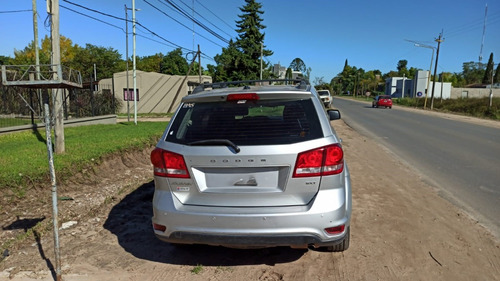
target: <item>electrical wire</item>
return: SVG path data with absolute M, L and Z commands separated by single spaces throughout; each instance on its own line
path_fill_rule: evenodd
M 190 28 L 185 25 L 169 15 L 154 5 L 150 3 L 147 0 L 143 0 L 144 2 L 152 7 L 161 13 L 170 18 L 176 22 L 183 26 L 189 30 L 191 30 Z M 210 42 L 222 48 L 224 48 L 223 46 L 217 43 L 202 35 L 196 32 L 195 32 L 196 34 Z
M 152 35 L 157 37 L 163 40 L 166 44 L 164 43 L 162 44 L 173 48 L 180 48 L 181 50 L 185 50 L 188 52 L 194 51 L 187 48 L 185 48 L 166 39 L 137 21 L 135 21 L 135 24 L 141 27 Z M 128 22 L 132 22 L 127 19 L 115 16 L 105 13 L 101 12 L 97 10 L 86 7 L 82 5 L 77 4 L 67 0 L 62 0 L 65 2 L 74 5 L 83 9 L 87 10 L 109 17 Z M 117 28 L 121 30 L 125 33 L 126 31 L 122 28 L 112 24 L 96 18 L 77 11 L 61 5 L 59 6 L 81 15 L 111 26 Z M 214 60 L 214 59 L 207 55 L 202 53 L 204 58 Z M 144 36 L 139 36 L 150 40 L 159 43 L 159 41 L 148 38 Z M 49 16 L 46 20 L 50 21 Z
M 72 9 L 62 5 L 58 5 L 61 7 L 68 10 L 86 17 L 90 18 L 99 22 L 103 23 L 121 30 L 125 33 L 126 31 L 122 28 L 112 24 L 96 18 L 85 14 Z
M 470 22 L 457 27 L 452 28 L 447 31 L 447 37 L 454 37 L 462 34 L 468 32 L 478 29 L 482 28 L 484 24 L 484 18 L 478 18 Z M 488 15 L 488 21 L 486 24 L 487 27 L 495 24 L 499 22 L 500 22 L 500 12 L 497 12 L 490 15 Z
M 231 26 L 226 22 L 222 19 L 209 9 L 200 2 L 201 1 L 196 0 L 196 2 L 206 9 L 208 11 L 222 22 L 232 30 L 235 28 Z
M 233 37 L 229 34 L 217 26 L 209 20 L 205 18 L 202 14 L 198 13 L 195 9 L 194 11 L 194 7 L 191 7 L 184 2 L 185 1 L 180 0 L 179 1 L 194 13 L 195 13 L 201 18 L 208 22 L 210 25 L 214 26 L 214 27 L 228 36 L 232 39 Z
M 171 6 L 180 14 L 196 24 L 201 27 L 208 32 L 213 35 L 220 40 L 227 44 L 229 44 L 229 40 L 223 37 L 193 17 L 187 12 L 173 2 L 169 0 L 163 0 Z
M 120 17 L 115 16 L 96 10 L 83 6 L 79 4 L 74 3 L 67 0 L 62 0 L 65 2 L 70 4 L 81 8 L 84 9 L 103 15 L 116 19 L 124 21 L 126 21 L 128 20 Z
M 32 12 L 32 10 L 14 10 L 10 11 L 0 11 L 0 14 L 5 13 L 13 13 L 28 12 Z

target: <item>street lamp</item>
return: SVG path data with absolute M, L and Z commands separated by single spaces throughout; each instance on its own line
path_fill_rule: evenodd
M 424 105 L 424 109 L 426 108 L 427 98 L 428 95 L 427 94 L 429 90 L 430 86 L 430 79 L 432 68 L 434 53 L 435 47 L 434 47 L 427 45 L 418 43 L 414 43 L 414 46 L 419 47 L 427 48 L 432 49 L 432 54 L 431 58 L 430 67 L 427 84 L 427 89 L 425 97 Z

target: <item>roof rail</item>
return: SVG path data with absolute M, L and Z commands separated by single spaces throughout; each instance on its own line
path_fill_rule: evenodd
M 264 80 L 253 80 L 231 81 L 225 82 L 205 83 L 199 84 L 190 94 L 195 94 L 203 91 L 207 88 L 211 88 L 215 89 L 220 88 L 228 88 L 231 84 L 231 86 L 235 86 L 244 85 L 246 89 L 250 89 L 250 84 L 257 85 L 264 82 L 273 83 L 277 82 L 294 83 L 298 89 L 302 89 L 307 90 L 310 84 L 307 80 L 303 79 L 268 79 Z

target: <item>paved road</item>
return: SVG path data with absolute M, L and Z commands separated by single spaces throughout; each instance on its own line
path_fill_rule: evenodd
M 370 103 L 364 103 L 340 98 L 336 98 L 333 105 L 341 111 L 342 117 L 346 123 L 364 135 L 374 138 L 405 162 L 422 174 L 424 181 L 438 188 L 441 195 L 465 210 L 486 227 L 490 229 L 495 236 L 500 240 L 500 128 L 480 125 L 437 116 L 418 110 L 405 110 L 393 105 L 393 109 L 372 108 Z M 384 163 L 380 163 L 381 169 Z

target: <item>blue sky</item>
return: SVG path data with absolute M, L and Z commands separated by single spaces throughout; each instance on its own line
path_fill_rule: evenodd
M 463 62 L 478 61 L 483 39 L 483 28 L 486 4 L 488 7 L 486 29 L 482 53 L 485 64 L 492 52 L 496 63 L 500 62 L 500 0 L 435 0 L 407 1 L 391 0 L 387 1 L 277 0 L 259 1 L 263 6 L 263 19 L 266 47 L 275 53 L 266 59 L 269 63 L 288 66 L 294 58 L 301 58 L 311 70 L 311 81 L 320 76 L 327 83 L 341 71 L 347 58 L 349 65 L 368 70 L 378 69 L 384 73 L 395 70 L 399 60 L 406 59 L 409 66 L 429 70 L 432 50 L 428 48 L 416 47 L 410 40 L 437 47 L 436 38 L 443 32 L 444 41 L 441 45 L 437 72 L 461 72 Z M 199 43 L 202 52 L 212 58 L 221 51 L 225 43 L 196 25 L 193 38 L 193 23 L 177 13 L 163 0 L 135 0 L 137 21 L 160 37 L 153 36 L 142 27 L 137 26 L 136 51 L 137 56 L 146 56 L 161 52 L 165 55 L 176 47 L 170 43 L 188 49 L 196 49 Z M 125 58 L 125 22 L 78 7 L 76 4 L 120 18 L 125 18 L 125 5 L 131 8 L 132 0 L 60 0 L 60 33 L 69 38 L 76 44 L 83 46 L 88 43 L 118 50 Z M 0 7 L 0 55 L 13 56 L 15 49 L 23 50 L 33 38 L 32 12 L 32 0 L 2 1 Z M 202 16 L 195 15 L 201 22 L 226 39 L 236 38 L 235 23 L 241 13 L 239 9 L 245 4 L 243 0 L 170 0 L 192 14 L 191 7 Z M 46 0 L 37 0 L 39 37 L 49 34 L 49 30 L 46 26 Z M 212 59 L 202 59 L 202 64 L 216 64 Z M 129 40 L 129 55 L 132 56 L 132 36 Z M 96 20 L 71 11 L 67 8 L 100 20 Z M 133 12 L 129 11 L 130 20 Z M 163 11 L 159 12 L 153 6 Z

